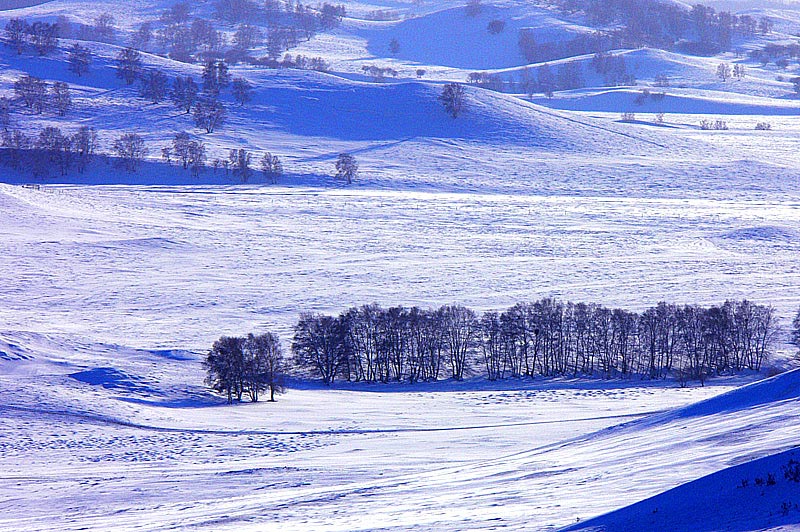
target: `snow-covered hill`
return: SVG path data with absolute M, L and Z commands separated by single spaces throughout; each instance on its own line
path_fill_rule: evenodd
M 593 68 L 593 53 L 555 58 L 547 64 L 556 78 L 573 68 L 586 86 L 545 96 L 531 87 L 544 63 L 526 64 L 518 45 L 522 28 L 538 43 L 560 43 L 608 29 L 544 3 L 508 0 L 468 7 L 460 0 L 347 2 L 342 24 L 301 39 L 287 53 L 322 58 L 331 66 L 328 73 L 237 63 L 230 71 L 253 84 L 252 101 L 238 106 L 228 89 L 221 94 L 228 113 L 225 126 L 208 134 L 168 101 L 151 104 L 116 76 L 115 59 L 144 21 L 163 29 L 162 13 L 176 2 L 57 0 L 42 2 L 0 2 L 0 27 L 13 17 L 74 25 L 58 51 L 43 57 L 0 45 L 0 96 L 13 97 L 13 84 L 23 73 L 69 84 L 74 105 L 65 116 L 33 113 L 14 101 L 10 127 L 35 135 L 45 126 L 96 128 L 105 152 L 123 132 L 142 135 L 150 154 L 137 173 L 127 173 L 99 157 L 86 172 L 32 176 L 28 168 L 0 172 L 0 529 L 51 530 L 361 530 L 576 529 L 689 531 L 787 529 L 800 527 L 800 485 L 783 477 L 783 469 L 796 459 L 800 369 L 745 386 L 764 375 L 713 378 L 706 387 L 681 388 L 674 382 L 556 380 L 333 386 L 295 379 L 278 402 L 227 406 L 204 385 L 203 354 L 218 337 L 274 330 L 288 347 L 299 311 L 337 312 L 370 302 L 431 307 L 457 302 L 484 312 L 547 296 L 639 310 L 661 301 L 704 305 L 744 298 L 775 306 L 776 318 L 788 326 L 800 302 L 800 126 L 793 77 L 800 75 L 795 58 L 783 65 L 750 59 L 747 53 L 771 44 L 794 44 L 800 25 L 797 2 L 711 1 L 717 7 L 734 4 L 775 22 L 771 33 L 735 37 L 731 51 L 706 58 L 650 48 L 612 50 L 637 83 L 614 88 Z M 279 155 L 287 172 L 273 185 L 256 172 L 248 182 L 210 163 L 237 149 Z M 210 166 L 197 176 L 161 159 L 162 149 L 182 130 L 205 145 Z M 505 93 L 465 84 L 465 112 L 453 119 L 438 100 L 445 82 L 464 82 L 478 71 Z M 200 79 L 202 67 L 167 58 L 157 41 L 142 56 L 144 69 Z M 110 43 L 93 41 L 77 30 L 108 11 L 117 25 Z M 190 2 L 190 16 L 211 20 L 230 44 L 237 25 L 214 18 L 215 1 Z M 82 78 L 68 71 L 66 48 L 77 43 L 90 48 L 94 62 Z M 342 151 L 355 155 L 361 170 L 351 186 L 333 177 L 335 160 Z M 767 366 L 775 371 L 797 366 L 785 329 Z M 721 80 L 716 71 L 722 63 L 746 69 L 740 79 Z M 369 67 L 392 69 L 379 81 Z M 262 43 L 251 52 L 261 58 L 269 48 Z

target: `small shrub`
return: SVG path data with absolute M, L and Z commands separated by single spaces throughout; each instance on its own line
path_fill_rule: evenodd
M 505 22 L 502 20 L 497 19 L 490 21 L 487 27 L 487 30 L 490 34 L 495 35 L 503 32 L 505 27 Z
M 639 94 L 635 97 L 634 102 L 634 104 L 639 105 L 643 105 L 650 96 L 650 91 L 646 88 L 641 90 Z
M 772 473 L 768 473 L 766 481 L 766 485 L 771 486 L 775 485 L 776 483 L 775 475 Z
M 771 124 L 767 122 L 760 122 L 756 124 L 755 129 L 756 130 L 768 131 L 771 130 Z
M 465 7 L 467 16 L 472 18 L 476 17 L 481 14 L 482 8 L 482 4 L 481 6 L 480 0 L 469 0 Z
M 623 112 L 621 116 L 621 121 L 626 122 L 631 122 L 635 121 L 635 113 L 631 112 Z
M 792 458 L 786 465 L 782 467 L 783 472 L 786 479 L 793 482 L 800 482 L 800 463 Z
M 745 478 L 741 480 L 740 485 L 741 488 L 747 488 L 749 485 L 749 479 Z
M 719 119 L 713 121 L 703 119 L 705 120 L 701 120 L 700 125 L 701 130 L 728 130 L 728 126 L 726 121 Z
M 756 486 L 763 486 L 765 483 L 765 481 L 763 477 L 756 477 L 754 481 Z

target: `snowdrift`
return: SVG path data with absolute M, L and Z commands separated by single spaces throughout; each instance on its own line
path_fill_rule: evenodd
M 567 527 L 562 531 L 603 531 L 608 532 L 636 530 L 641 532 L 670 530 L 675 531 L 712 532 L 722 530 L 736 532 L 795 529 L 800 523 L 800 483 L 784 477 L 784 470 L 791 462 L 800 460 L 800 450 L 794 449 L 728 468 L 683 485 L 625 508 Z

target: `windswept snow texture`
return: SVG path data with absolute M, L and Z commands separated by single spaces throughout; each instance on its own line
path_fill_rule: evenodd
M 639 309 L 661 300 L 707 303 L 745 297 L 775 304 L 784 319 L 791 317 L 798 297 L 797 267 L 798 202 L 781 199 L 716 199 L 395 191 L 366 188 L 47 186 L 38 190 L 0 185 L 0 268 L 7 274 L 0 317 L 6 328 L 0 335 L 0 528 L 37 530 L 198 528 L 208 530 L 331 530 L 486 529 L 547 530 L 605 513 L 739 463 L 789 449 L 796 444 L 798 375 L 797 371 L 679 411 L 663 411 L 729 390 L 741 380 L 686 390 L 673 384 L 632 382 L 521 382 L 319 388 L 298 382 L 275 404 L 227 406 L 204 387 L 201 356 L 219 335 L 276 330 L 287 345 L 299 310 L 334 312 L 365 302 L 430 306 L 456 301 L 481 309 L 497 309 L 522 301 L 550 295 Z M 774 511 L 767 505 L 753 519 Z
M 792 371 L 742 387 L 760 376 L 714 378 L 704 387 L 679 388 L 675 382 L 554 380 L 372 385 L 338 383 L 331 388 L 295 379 L 278 402 L 228 406 L 204 384 L 203 356 L 219 336 L 275 331 L 288 347 L 299 311 L 336 313 L 361 304 L 437 306 L 459 302 L 483 312 L 549 296 L 639 310 L 662 301 L 706 305 L 744 298 L 775 306 L 777 317 L 788 325 L 800 302 L 800 108 L 792 80 L 800 71 L 794 59 L 785 67 L 748 58 L 747 52 L 772 43 L 793 43 L 800 32 L 798 1 L 713 0 L 715 6 L 736 5 L 775 20 L 775 32 L 734 39 L 734 52 L 699 58 L 655 49 L 620 50 L 636 86 L 612 87 L 591 67 L 593 54 L 551 60 L 556 78 L 568 62 L 579 67 L 587 87 L 545 95 L 527 93 L 540 65 L 525 65 L 516 42 L 525 27 L 538 43 L 561 42 L 595 32 L 582 15 L 526 0 L 502 0 L 469 16 L 462 0 L 349 2 L 342 25 L 304 40 L 289 52 L 330 63 L 331 73 L 232 65 L 231 72 L 254 85 L 252 101 L 240 107 L 225 90 L 226 126 L 208 135 L 168 101 L 151 105 L 115 76 L 115 58 L 142 22 L 155 21 L 173 1 L 0 0 L 0 28 L 12 17 L 90 25 L 106 10 L 117 19 L 116 43 L 82 42 L 94 54 L 90 72 L 79 78 L 68 71 L 65 48 L 44 58 L 0 46 L 0 96 L 12 96 L 14 81 L 25 73 L 69 84 L 74 107 L 63 117 L 12 107 L 11 126 L 25 129 L 94 127 L 106 149 L 124 132 L 137 131 L 151 150 L 139 173 L 125 173 L 100 158 L 85 172 L 43 177 L 3 168 L 0 187 L 0 530 L 339 530 L 603 530 L 738 531 L 800 529 L 800 492 L 781 469 L 798 459 L 800 372 Z M 183 130 L 205 143 L 209 161 L 227 158 L 231 147 L 279 155 L 287 172 L 275 186 L 256 171 L 247 185 L 227 169 L 207 170 L 199 176 L 160 161 L 161 149 Z M 464 113 L 453 119 L 438 100 L 443 86 L 478 71 L 505 83 L 507 94 L 466 85 Z M 200 80 L 201 67 L 144 52 L 143 67 Z M 334 162 L 342 151 L 354 154 L 361 170 L 351 186 L 333 178 Z M 715 73 L 721 61 L 746 68 L 744 78 L 722 81 Z M 778 339 L 778 367 L 793 366 L 785 332 Z M 189 2 L 193 16 L 213 19 L 215 2 Z M 374 81 L 368 67 L 392 68 L 397 75 Z M 506 23 L 500 33 L 488 32 L 491 21 Z M 220 24 L 230 42 L 235 26 Z
M 370 303 L 434 306 L 457 301 L 482 311 L 549 296 L 641 310 L 662 300 L 703 304 L 746 298 L 775 305 L 781 318 L 791 319 L 800 295 L 797 260 L 800 213 L 797 202 L 777 200 L 731 200 L 434 193 L 430 192 L 256 187 L 46 187 L 41 191 L 0 184 L 0 268 L 8 274 L 0 316 L 7 329 L 79 334 L 89 339 L 155 349 L 206 349 L 218 336 L 275 328 L 287 343 L 299 311 L 340 312 L 350 306 Z
M 198 384 L 203 376 L 195 354 L 130 349 L 82 340 L 74 336 L 4 333 L 0 339 L 13 353 L 26 353 L 27 359 L 0 360 L 1 412 L 0 528 L 35 530 L 199 529 L 204 530 L 457 530 L 472 529 L 551 530 L 650 497 L 716 471 L 792 449 L 796 444 L 800 374 L 797 370 L 738 390 L 736 381 L 687 390 L 658 383 L 555 381 L 551 382 L 451 383 L 412 387 L 406 384 L 322 387 L 295 384 L 278 402 L 227 406 Z M 738 531 L 799 522 L 793 505 L 783 514 L 783 502 L 796 502 L 797 488 L 778 475 L 793 455 L 787 454 L 715 475 L 688 487 L 699 497 L 754 511 L 719 514 L 717 505 L 697 505 L 685 520 L 677 516 L 687 499 L 669 493 L 641 504 L 650 513 L 655 503 L 671 530 L 696 530 L 695 523 L 736 524 Z M 755 478 L 773 472 L 778 485 L 755 488 Z M 736 488 L 745 477 L 751 480 L 749 488 Z M 706 397 L 704 402 L 666 411 Z

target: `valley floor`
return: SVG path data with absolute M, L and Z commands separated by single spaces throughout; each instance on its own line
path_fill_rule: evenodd
M 796 444 L 798 375 L 792 371 L 761 387 L 733 390 L 741 380 L 682 390 L 673 383 L 611 382 L 534 382 L 503 384 L 320 388 L 297 382 L 279 402 L 226 406 L 204 388 L 200 357 L 218 336 L 277 330 L 287 346 L 299 310 L 338 312 L 346 306 L 372 302 L 426 306 L 456 301 L 484 310 L 548 295 L 639 309 L 662 300 L 703 304 L 744 297 L 775 305 L 783 318 L 791 317 L 798 298 L 796 243 L 800 225 L 797 202 L 786 199 L 631 198 L 607 196 L 529 195 L 240 186 L 222 187 L 53 186 L 38 190 L 0 184 L 0 269 L 9 280 L 2 293 L 0 344 L 0 528 L 136 530 L 194 529 L 267 530 L 554 529 L 627 505 L 728 467 L 790 449 Z M 774 497 L 763 499 L 761 528 L 781 503 Z M 794 485 L 783 482 L 780 493 L 794 501 Z M 721 401 L 672 410 L 716 395 Z M 774 523 L 796 523 L 794 509 Z

